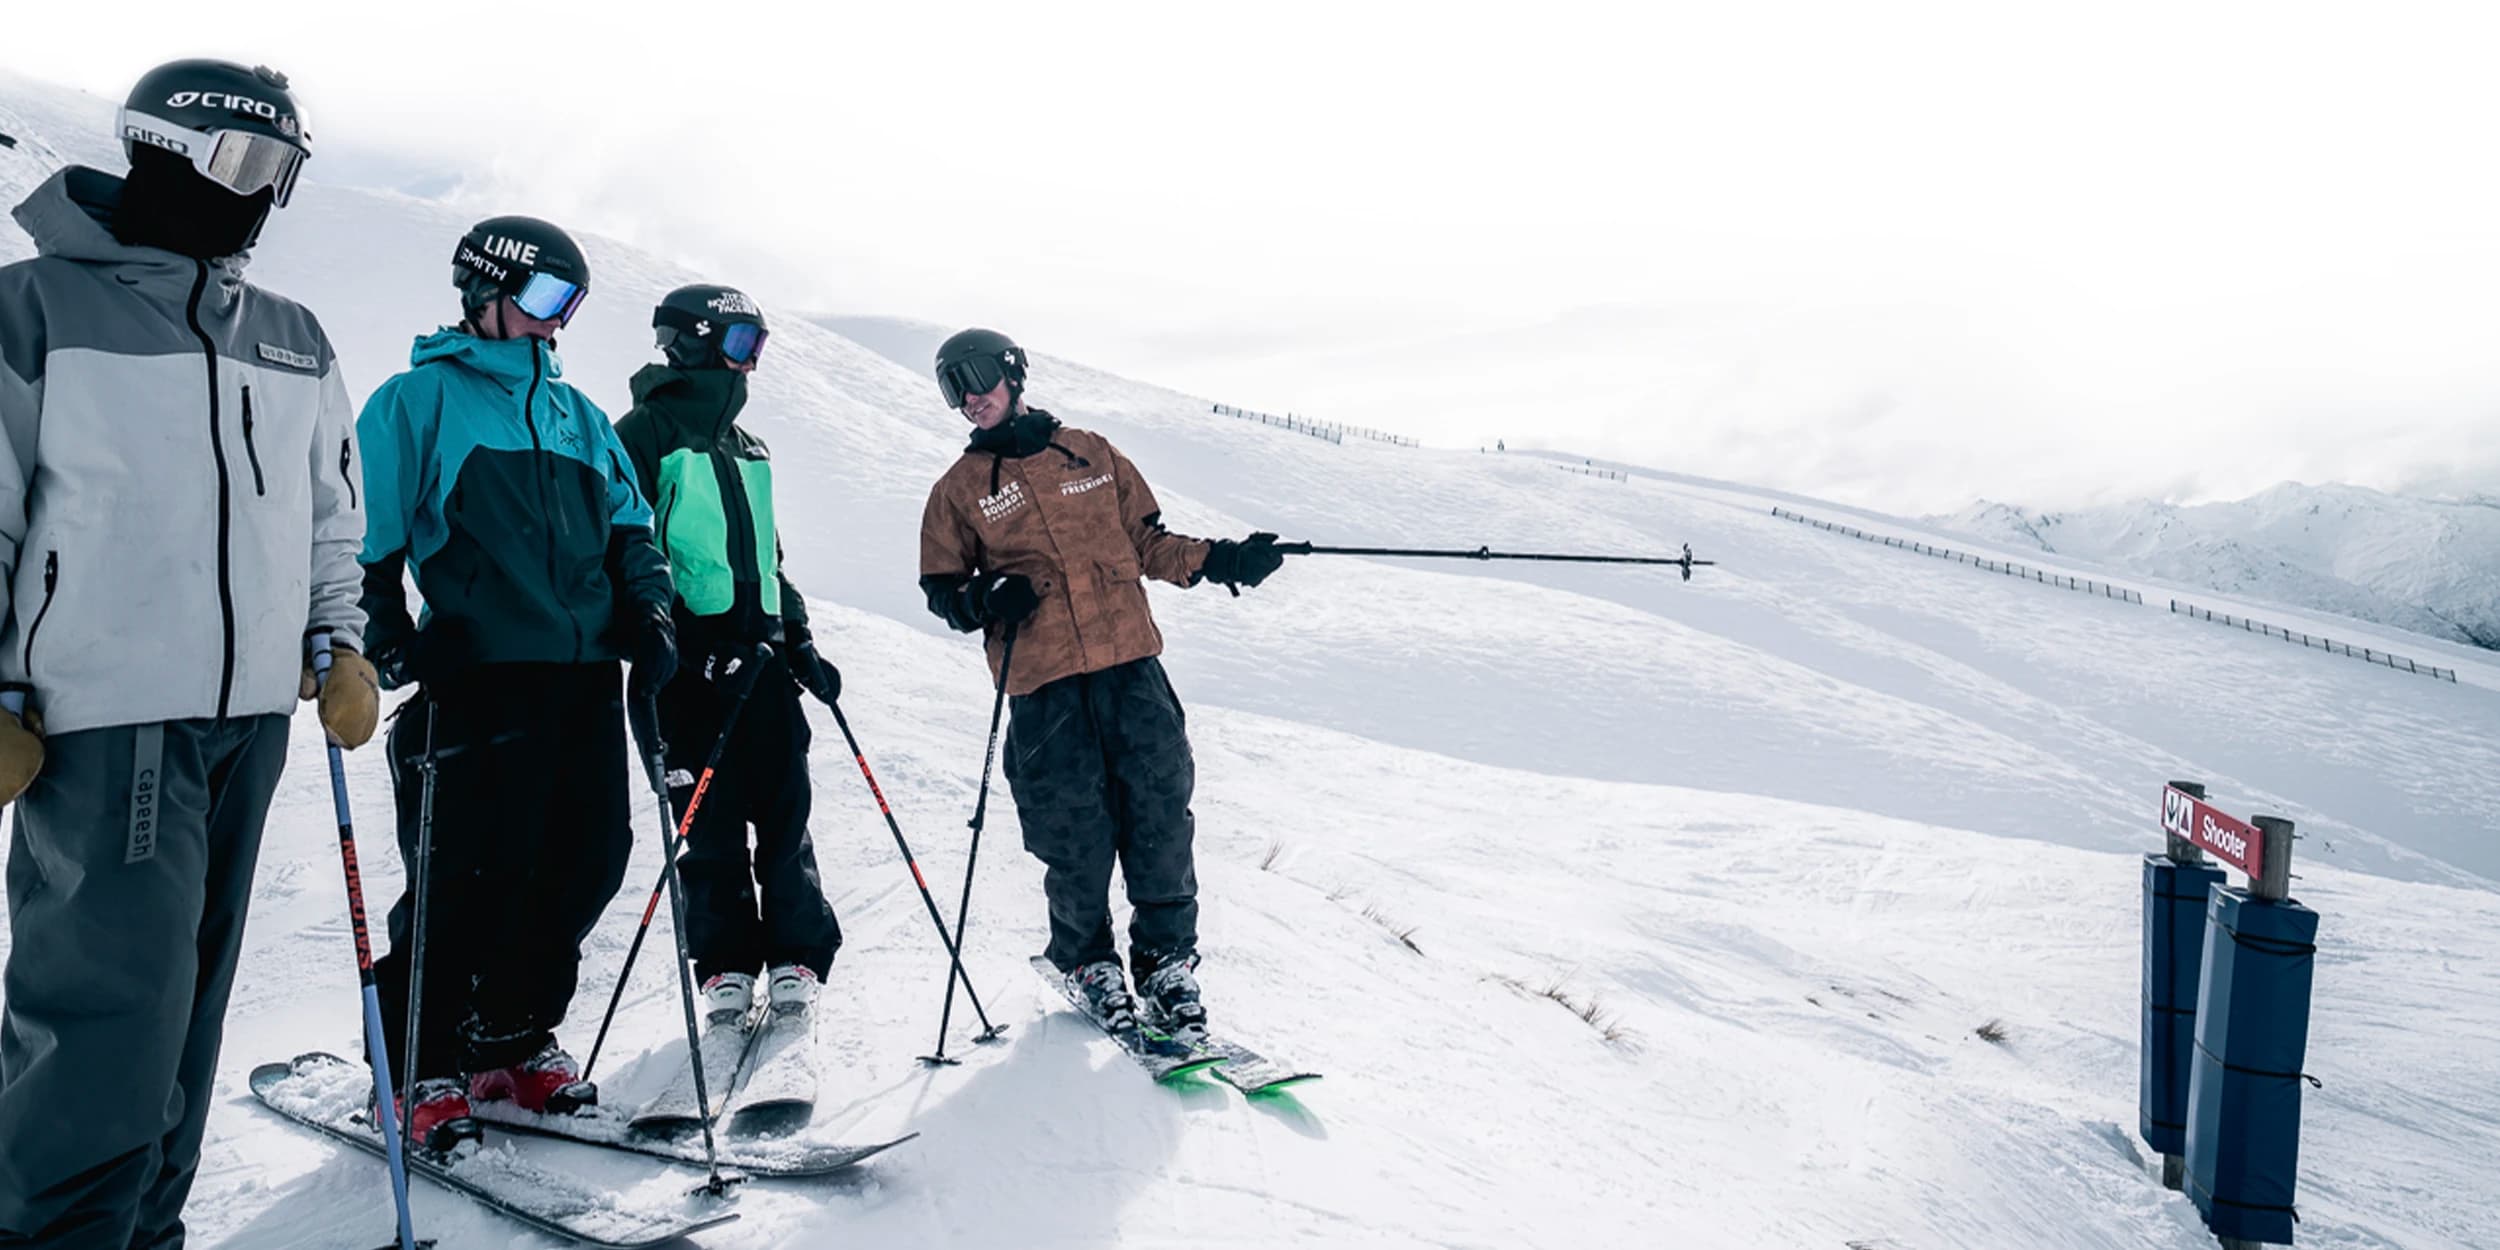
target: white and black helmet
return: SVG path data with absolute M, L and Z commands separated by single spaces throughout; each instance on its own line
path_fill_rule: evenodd
M 272 69 L 209 59 L 184 59 L 161 65 L 141 77 L 118 114 L 117 127 L 127 155 L 135 161 L 141 146 L 158 149 L 186 159 L 204 178 L 238 195 L 248 196 L 271 189 L 275 206 L 286 206 L 302 164 L 309 156 L 310 137 L 284 75 Z

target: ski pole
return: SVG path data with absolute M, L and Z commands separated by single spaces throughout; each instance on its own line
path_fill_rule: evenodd
M 377 1091 L 396 1091 L 389 1065 L 374 967 L 341 746 L 333 739 L 326 746 L 360 987 L 365 1028 Z M 395 1098 L 376 1098 L 394 1200 L 399 1250 L 417 1250 L 409 1201 L 406 1164 Z M 329 632 L 323 631 L 311 636 L 312 663 L 317 689 L 325 689 L 333 663 Z
M 693 981 L 685 944 L 685 914 L 682 885 L 677 869 L 677 837 L 671 837 L 668 795 L 665 777 L 665 744 L 658 727 L 657 691 L 642 701 L 629 703 L 641 722 L 646 769 L 656 802 L 663 841 L 663 882 L 669 897 L 686 1034 L 705 1151 L 708 1180 L 695 1191 L 717 1198 L 726 1194 L 733 1181 L 721 1174 L 713 1129 L 707 1079 L 703 1066 Z
M 420 815 L 415 862 L 407 866 L 413 897 L 404 1053 L 407 1063 L 401 1092 L 402 1106 L 412 1106 L 420 1046 L 421 1005 L 424 992 L 424 970 L 430 888 L 430 861 L 438 770 L 436 731 L 440 708 L 432 697 L 434 691 L 421 687 L 417 697 L 422 700 L 425 717 L 424 746 L 420 766 Z
M 929 886 L 844 714 L 837 701 L 826 699 L 827 704 L 888 826 L 912 876 L 943 946 L 950 957 L 950 977 L 960 976 L 970 1001 L 983 1026 L 982 1040 L 992 1039 L 1004 1033 L 1005 1027 L 991 1023 L 962 963 L 958 943 L 950 934 Z M 938 1056 L 931 1056 L 931 1062 L 955 1062 Z
M 771 655 L 770 646 L 760 643 L 743 668 L 731 673 L 731 702 L 721 729 L 694 788 L 684 815 L 675 822 L 676 837 L 664 841 L 664 856 L 667 861 L 648 898 L 581 1078 L 588 1082 L 616 1014 L 632 969 L 665 890 L 674 879 L 676 849 L 688 838 L 691 827 L 757 675 Z M 657 741 L 656 709 L 652 741 Z M 662 824 L 665 831 L 670 825 L 664 811 Z M 665 803 L 666 791 L 663 784 L 662 796 Z
M 981 836 L 986 820 L 986 804 L 1007 695 L 1008 678 L 1019 626 L 1010 623 L 1005 634 L 987 746 L 975 812 L 969 823 L 971 836 L 955 934 L 957 950 L 967 942 L 968 911 Z M 959 956 L 950 966 L 936 1054 L 924 1058 L 924 1063 L 947 1064 L 945 1047 L 957 979 L 963 970 Z M 993 1040 L 1001 1031 L 992 1025 L 976 1041 Z M 968 975 L 963 981 L 969 989 Z
M 1672 566 L 1681 568 L 1683 580 L 1690 581 L 1693 568 L 1715 566 L 1715 561 L 1694 558 L 1690 544 L 1683 544 L 1681 556 L 1659 557 L 1497 552 L 1485 546 L 1474 549 L 1417 549 L 1366 547 L 1320 546 L 1307 542 L 1279 543 L 1273 544 L 1273 550 L 1281 554 L 1302 555 L 1336 555 L 1382 557 L 1471 559 L 1484 561 L 1509 560 L 1568 563 Z

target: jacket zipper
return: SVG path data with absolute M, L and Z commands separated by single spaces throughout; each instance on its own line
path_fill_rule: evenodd
M 551 595 L 558 593 L 561 585 L 558 572 L 557 525 L 559 519 L 546 485 L 554 470 L 546 462 L 547 452 L 535 427 L 535 400 L 543 377 L 543 353 L 536 343 L 531 343 L 533 371 L 521 415 L 535 454 L 532 469 L 543 525 L 547 533 L 546 550 L 547 583 Z M 568 611 L 566 615 L 574 636 L 574 662 L 582 662 L 585 643 L 578 615 Z
M 254 413 L 250 386 L 244 385 L 241 390 L 243 437 L 254 478 L 256 496 L 266 497 L 265 479 L 258 459 L 254 437 Z
M 231 554 L 232 507 L 229 468 L 221 438 L 217 351 L 199 318 L 199 309 L 210 275 L 206 261 L 194 261 L 197 273 L 186 311 L 188 323 L 203 349 L 209 384 L 209 432 L 218 481 L 217 549 L 219 598 L 223 631 L 223 652 L 216 717 L 222 721 L 228 717 L 236 664 L 236 633 Z
M 352 470 L 352 453 L 353 441 L 351 436 L 342 438 L 341 449 L 339 460 L 339 471 L 349 497 L 351 508 L 360 508 L 355 476 Z
M 746 491 L 745 479 L 733 454 L 725 449 L 718 432 L 708 453 L 723 500 L 726 522 L 726 557 L 730 567 L 733 591 L 733 612 L 744 606 L 750 615 L 741 624 L 764 624 L 761 603 L 761 573 L 753 508 Z M 756 578 L 751 601 L 742 592 L 743 579 L 750 574 Z M 725 434 L 725 427 L 716 424 L 716 430 Z
M 29 683 L 33 680 L 32 655 L 37 635 L 53 601 L 57 587 L 58 575 L 57 549 L 47 550 L 43 579 L 44 596 L 38 611 L 28 629 L 23 654 L 25 672 Z

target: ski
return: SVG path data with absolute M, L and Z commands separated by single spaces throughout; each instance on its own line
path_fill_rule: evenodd
M 752 1011 L 744 1018 L 708 1026 L 700 1038 L 707 1087 L 713 1098 L 712 1115 L 716 1124 L 730 1095 L 743 1076 L 754 1051 L 756 1017 Z M 680 1065 L 662 1092 L 633 1112 L 630 1126 L 638 1133 L 667 1137 L 698 1132 L 701 1126 L 691 1065 Z
M 1248 1095 L 1278 1092 L 1299 1084 L 1320 1079 L 1320 1074 L 1300 1071 L 1220 1035 L 1210 1033 L 1200 1044 L 1208 1051 L 1220 1057 L 1213 1076 Z
M 594 1107 L 567 1115 L 530 1113 L 509 1102 L 474 1103 L 471 1115 L 482 1123 L 520 1133 L 574 1142 L 697 1167 L 706 1166 L 707 1160 L 698 1127 L 674 1132 L 648 1132 L 635 1129 L 631 1115 Z M 790 1178 L 820 1177 L 843 1170 L 919 1135 L 914 1132 L 893 1140 L 871 1144 L 818 1143 L 786 1138 L 715 1140 L 720 1165 L 757 1177 Z
M 1029 961 L 1039 976 L 1059 992 L 1076 1014 L 1090 1022 L 1112 1040 L 1157 1082 L 1169 1082 L 1222 1063 L 1222 1057 L 1143 1025 L 1135 1029 L 1115 1032 L 1102 1026 L 1064 976 L 1045 956 L 1035 956 Z
M 627 1250 L 671 1244 L 688 1235 L 738 1220 L 737 1212 L 697 1215 L 631 1206 L 613 1192 L 536 1163 L 504 1145 L 482 1147 L 447 1157 L 414 1147 L 404 1152 L 408 1170 L 549 1236 L 589 1246 Z M 387 1151 L 366 1110 L 371 1098 L 371 1077 L 363 1066 L 328 1054 L 313 1052 L 291 1062 L 262 1064 L 250 1073 L 250 1087 L 265 1107 L 294 1123 L 382 1158 Z
M 813 1050 L 813 1016 L 807 1011 L 786 1012 L 766 1010 L 730 1101 L 729 1135 L 735 1138 L 789 1135 L 805 1128 L 814 1115 L 817 1084 Z

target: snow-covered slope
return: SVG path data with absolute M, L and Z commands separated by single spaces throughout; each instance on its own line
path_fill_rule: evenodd
M 2303 1239 L 2332 1245 L 2467 1248 L 2500 1235 L 2487 1161 L 2500 1151 L 2500 893 L 2500 664 L 2452 687 L 1852 542 L 1771 518 L 1766 494 L 1662 474 L 1600 482 L 1531 458 L 1327 443 L 1207 415 L 1203 401 L 1076 367 L 1041 345 L 1034 397 L 1071 421 L 1104 429 L 1152 476 L 1176 529 L 1434 546 L 1659 552 L 1685 540 L 1722 564 L 1685 584 L 1645 571 L 1300 559 L 1256 592 L 1154 590 L 1198 751 L 1207 989 L 1223 1024 L 1330 1074 L 1297 1098 L 1252 1104 L 1217 1089 L 1155 1090 L 1046 999 L 1022 962 L 1044 939 L 1036 874 L 999 799 L 975 890 L 969 962 L 987 1003 L 1014 1031 L 955 1070 L 923 1070 L 946 966 L 871 802 L 820 720 L 816 839 L 848 939 L 821 1008 L 826 1097 L 812 1132 L 841 1139 L 916 1128 L 924 1137 L 834 1185 L 754 1185 L 707 1245 L 1022 1246 L 2207 1246 L 2188 1206 L 2155 1185 L 2133 1140 L 2137 865 L 2163 779 L 2202 778 L 2230 807 L 2287 813 L 2304 828 L 2301 895 L 2325 914 L 2304 1167 Z M 920 500 L 962 438 L 919 363 L 935 327 L 832 330 L 780 317 L 752 410 L 780 465 L 788 559 L 849 682 L 844 704 L 933 882 L 957 882 L 989 705 L 975 648 L 927 620 L 912 580 Z M 252 1110 L 240 1078 L 258 1060 L 354 1043 L 354 987 L 324 777 L 307 717 L 266 847 L 194 1227 L 207 1246 L 357 1248 L 382 1239 L 380 1174 Z M 254 274 L 324 315 L 360 394 L 400 365 L 409 337 L 450 315 L 444 259 L 472 212 L 315 181 L 272 230 Z M 658 293 L 694 274 L 593 238 L 594 295 L 563 347 L 569 376 L 618 410 Z M 29 188 L 52 156 L 109 161 L 101 104 L 0 77 L 0 131 L 38 141 L 0 151 L 0 190 Z M 683 1052 L 664 959 L 637 970 L 604 1081 L 617 1102 L 652 1091 Z M 377 902 L 397 886 L 380 758 L 359 751 L 351 768 Z M 570 1037 L 584 1047 L 639 910 L 627 897 L 593 938 Z M 420 1218 L 445 1245 L 543 1245 L 453 1199 L 421 1192 Z M 651 1169 L 536 1142 L 526 1148 L 623 1183 Z M 645 816 L 635 890 L 657 871 L 656 830 Z M 1535 991 L 1549 988 L 1618 1026 L 1615 1038 Z M 720 274 L 780 309 L 769 275 Z M 1971 1035 L 1992 1017 L 2012 1030 L 2002 1047 Z
M 2014 505 L 1981 501 L 1959 513 L 1932 521 L 1963 532 L 2155 577 L 2365 620 L 2490 649 L 2500 649 L 2500 500 L 2423 500 L 2345 484 L 2308 485 L 2286 482 L 2241 501 L 2185 506 L 2144 501 L 2072 512 L 2037 513 Z

